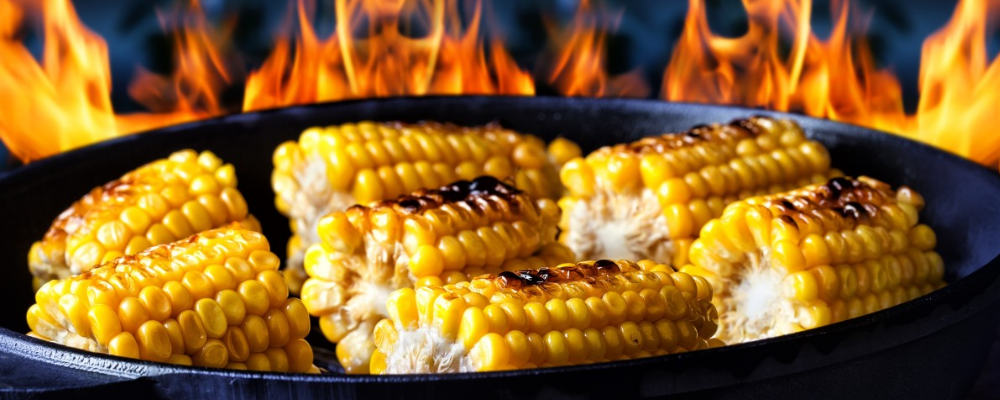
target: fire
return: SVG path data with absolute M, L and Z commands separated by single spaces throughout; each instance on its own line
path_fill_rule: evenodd
M 96 142 L 135 132 L 197 119 L 221 112 L 214 97 L 217 92 L 210 66 L 201 57 L 211 58 L 212 51 L 202 39 L 206 37 L 202 27 L 186 28 L 179 38 L 181 46 L 179 69 L 169 78 L 143 73 L 131 91 L 158 113 L 146 114 L 115 115 L 110 99 L 111 81 L 107 46 L 102 38 L 85 28 L 79 20 L 70 2 L 65 0 L 44 0 L 32 8 L 7 0 L 0 0 L 0 57 L 3 61 L 0 65 L 0 137 L 15 156 L 25 161 L 34 160 Z M 17 38 L 18 29 L 31 13 L 41 15 L 45 44 L 40 65 Z
M 47 41 L 40 66 L 16 37 L 18 28 L 26 16 L 23 8 L 8 1 L 0 1 L 0 59 L 4 60 L 0 65 L 0 114 L 0 135 L 14 155 L 24 160 L 35 160 L 63 150 L 114 137 L 117 132 L 109 94 L 111 80 L 107 57 L 107 47 L 103 40 L 82 26 L 69 2 L 45 1 L 39 5 L 45 15 L 43 29 Z
M 987 112 L 1000 104 L 1000 61 L 989 64 L 985 45 L 987 17 L 998 6 L 986 0 L 962 0 L 948 24 L 924 42 L 920 78 L 921 97 L 917 113 L 909 115 L 904 112 L 900 83 L 890 71 L 877 68 L 867 42 L 851 39 L 851 23 L 848 0 L 832 1 L 834 29 L 826 40 L 817 38 L 810 28 L 811 0 L 762 1 L 743 0 L 749 18 L 747 34 L 733 39 L 716 35 L 709 28 L 703 0 L 689 0 L 690 7 L 682 35 L 664 75 L 663 98 L 668 100 L 731 104 L 798 112 L 875 128 L 908 136 L 984 163 L 992 163 L 1000 159 L 1000 137 L 993 134 L 987 121 Z M 781 52 L 784 44 L 790 50 Z
M 318 31 L 311 0 L 290 4 L 287 34 L 278 38 L 267 60 L 244 77 L 239 56 L 230 43 L 232 19 L 218 27 L 207 20 L 197 0 L 185 0 L 184 7 L 161 16 L 161 24 L 173 31 L 176 64 L 172 73 L 160 76 L 140 69 L 128 92 L 152 112 L 124 115 L 114 113 L 110 98 L 111 80 L 106 42 L 81 24 L 68 0 L 0 0 L 0 109 L 0 137 L 18 158 L 29 161 L 120 135 L 227 113 L 335 100 L 408 95 L 534 95 L 541 86 L 567 96 L 648 96 L 650 89 L 639 70 L 616 76 L 607 71 L 606 34 L 619 23 L 614 14 L 583 0 L 570 21 L 561 24 L 546 19 L 549 41 L 532 74 L 516 63 L 499 36 L 485 34 L 489 14 L 482 0 L 330 0 L 335 8 L 334 32 L 324 36 Z M 832 0 L 833 31 L 825 38 L 817 37 L 810 24 L 813 8 L 812 0 L 742 0 L 748 16 L 748 31 L 738 38 L 715 35 L 708 23 L 705 0 L 691 0 L 680 39 L 664 72 L 661 96 L 666 100 L 732 104 L 796 112 L 872 127 L 918 139 L 985 164 L 1000 161 L 1000 136 L 993 134 L 987 118 L 1000 102 L 1000 62 L 987 56 L 986 37 L 991 15 L 1000 14 L 1000 0 L 961 0 L 950 21 L 924 42 L 919 80 L 921 95 L 915 114 L 904 112 L 901 85 L 891 71 L 877 66 L 867 43 L 856 36 L 864 28 L 846 0 Z M 21 28 L 38 18 L 46 41 L 39 61 L 20 42 Z M 243 84 L 243 104 L 226 104 L 221 93 Z
M 236 56 L 229 43 L 234 20 L 230 20 L 222 29 L 216 29 L 208 22 L 198 1 L 193 1 L 167 16 L 160 14 L 160 21 L 165 29 L 171 28 L 177 32 L 173 38 L 175 48 L 179 50 L 176 55 L 175 69 L 169 77 L 150 73 L 139 66 L 136 79 L 129 85 L 130 96 L 151 110 L 156 112 L 195 116 L 209 116 L 223 114 L 226 110 L 219 97 L 227 84 L 233 84 Z
M 919 82 L 922 94 L 916 115 L 909 120 L 916 138 L 983 163 L 996 162 L 1000 157 L 1000 135 L 996 134 L 992 119 L 1000 103 L 1000 62 L 996 59 L 989 63 L 986 47 L 987 15 L 997 16 L 1000 6 L 1000 1 L 974 0 L 962 0 L 948 24 L 925 41 L 923 46 Z
M 641 71 L 637 70 L 618 76 L 610 77 L 606 71 L 605 32 L 609 27 L 602 25 L 601 17 L 609 14 L 605 12 L 594 13 L 588 0 L 581 0 L 574 17 L 568 27 L 561 29 L 551 20 L 546 21 L 553 48 L 557 54 L 554 62 L 549 63 L 548 81 L 563 95 L 569 96 L 612 97 L 648 97 L 649 89 L 642 76 Z
M 504 94 L 513 95 L 534 95 L 534 83 L 529 73 L 521 70 L 498 41 L 492 42 L 487 52 L 479 33 L 482 23 L 482 3 L 476 2 L 470 24 L 463 28 L 456 0 L 421 0 L 417 1 L 383 0 L 336 0 L 336 31 L 327 38 L 319 38 L 302 1 L 298 2 L 297 13 L 299 32 L 294 43 L 288 38 L 279 39 L 275 49 L 259 70 L 251 74 L 247 82 L 244 109 L 249 110 L 344 99 L 412 95 Z M 406 36 L 403 32 L 410 16 L 420 16 L 426 35 L 419 37 Z M 369 28 L 364 38 L 358 38 L 354 31 L 365 21 Z

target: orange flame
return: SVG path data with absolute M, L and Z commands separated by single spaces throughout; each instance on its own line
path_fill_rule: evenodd
M 962 0 L 949 24 L 925 41 L 922 58 L 920 84 L 922 97 L 916 115 L 907 115 L 904 111 L 900 84 L 891 72 L 877 68 L 867 43 L 863 40 L 851 41 L 848 0 L 833 0 L 834 29 L 826 40 L 819 39 L 812 33 L 809 20 L 813 3 L 809 0 L 764 1 L 743 0 L 749 18 L 747 34 L 731 39 L 715 35 L 709 28 L 703 0 L 689 0 L 690 7 L 682 35 L 664 75 L 663 97 L 667 100 L 733 104 L 787 111 L 799 111 L 810 115 L 867 126 L 912 137 L 984 163 L 1000 160 L 1000 137 L 993 135 L 986 119 L 987 111 L 1000 105 L 1000 61 L 988 66 L 985 43 L 987 16 L 991 10 L 987 0 Z M 790 50 L 784 55 L 780 50 L 788 41 Z M 781 27 L 787 27 L 792 35 L 782 34 Z
M 170 76 L 157 75 L 139 67 L 136 76 L 128 89 L 133 98 L 155 113 L 151 114 L 141 113 L 118 115 L 119 129 L 128 133 L 148 130 L 163 126 L 192 121 L 222 114 L 227 111 L 221 104 L 220 96 L 226 84 L 232 83 L 234 51 L 228 44 L 233 21 L 219 30 L 213 29 L 207 20 L 198 0 L 188 0 L 186 7 L 175 11 L 170 17 L 160 16 L 161 26 L 177 28 L 173 38 L 175 49 L 174 70 Z
M 219 66 L 214 42 L 208 41 L 204 21 L 191 27 L 185 27 L 178 36 L 178 67 L 170 79 L 143 71 L 130 91 L 141 101 L 158 113 L 144 114 L 115 115 L 110 100 L 111 79 L 106 42 L 80 22 L 70 2 L 66 0 L 43 0 L 35 9 L 20 5 L 11 0 L 0 0 L 0 65 L 0 137 L 15 156 L 27 162 L 99 141 L 135 132 L 206 117 L 221 112 L 216 96 L 219 91 L 213 71 L 218 71 L 224 81 L 228 75 Z M 42 17 L 45 44 L 41 66 L 15 36 L 26 14 L 35 12 Z M 198 2 L 192 2 L 192 9 L 200 13 Z
M 294 46 L 288 38 L 280 39 L 271 55 L 259 70 L 251 74 L 247 82 L 244 109 L 248 110 L 343 99 L 408 95 L 449 94 L 499 94 L 534 95 L 533 79 L 516 65 L 499 42 L 494 41 L 489 48 L 489 61 L 479 36 L 482 12 L 481 3 L 477 2 L 471 22 L 463 29 L 455 0 L 336 0 L 336 32 L 326 39 L 319 39 L 302 1 L 298 3 L 297 16 L 300 31 Z M 422 37 L 410 37 L 403 34 L 404 17 L 420 16 L 428 33 Z M 369 34 L 363 39 L 355 37 L 353 30 L 367 19 Z
M 990 64 L 986 50 L 987 16 L 997 17 L 1000 12 L 1000 0 L 963 0 L 959 4 L 949 23 L 925 41 L 922 51 L 920 78 L 921 96 L 916 116 L 909 122 L 917 127 L 907 134 L 915 134 L 916 138 L 983 163 L 996 162 L 1000 157 L 1000 135 L 996 134 L 992 119 L 1000 105 L 1000 60 L 994 59 Z
M 600 16 L 608 13 L 593 13 L 589 0 L 581 0 L 570 26 L 560 30 L 551 20 L 546 23 L 554 49 L 559 53 L 552 64 L 548 79 L 561 94 L 569 96 L 614 97 L 648 97 L 649 89 L 639 69 L 618 76 L 610 77 L 606 71 L 605 38 L 606 27 L 601 26 Z
M 68 1 L 45 1 L 38 6 L 45 15 L 43 27 L 46 43 L 40 66 L 15 36 L 24 16 L 24 8 L 8 0 L 0 1 L 0 56 L 0 95 L 0 136 L 14 155 L 24 160 L 38 159 L 63 150 L 114 137 L 116 132 L 109 94 L 111 84 L 106 43 L 81 25 Z
M 176 21 L 188 17 L 174 36 L 175 48 L 181 50 L 176 53 L 175 69 L 169 77 L 158 75 L 139 67 L 136 79 L 129 85 L 129 92 L 132 97 L 152 111 L 191 114 L 217 115 L 225 112 L 219 97 L 226 84 L 232 83 L 232 66 L 233 51 L 228 45 L 234 24 L 230 23 L 221 30 L 214 29 L 209 23 L 198 1 L 192 0 L 187 5 L 186 9 L 177 10 L 168 17 L 160 15 L 160 21 L 164 28 L 178 28 Z
M 867 43 L 852 36 L 864 26 L 851 16 L 849 0 L 832 0 L 833 31 L 823 40 L 814 34 L 809 20 L 814 8 L 811 0 L 742 0 L 748 16 L 748 31 L 733 38 L 716 35 L 708 24 L 704 0 L 691 0 L 682 35 L 664 72 L 662 97 L 669 100 L 733 104 L 799 112 L 907 135 L 986 164 L 1000 160 L 1000 136 L 992 134 L 987 118 L 1000 102 L 1000 61 L 990 60 L 985 49 L 989 17 L 1000 12 L 1000 0 L 962 0 L 948 24 L 924 42 L 919 82 L 922 95 L 915 114 L 904 113 L 900 84 L 891 71 L 877 67 Z M 241 84 L 237 58 L 228 38 L 233 24 L 210 25 L 197 0 L 187 0 L 185 8 L 160 19 L 165 28 L 174 28 L 175 64 L 171 75 L 159 75 L 140 69 L 128 92 L 152 112 L 116 116 L 110 102 L 111 81 L 106 42 L 81 24 L 68 0 L 0 0 L 0 137 L 17 157 L 26 162 L 116 136 L 228 112 L 220 94 L 229 86 Z M 246 78 L 243 111 L 332 100 L 405 95 L 511 94 L 534 95 L 535 79 L 515 62 L 499 39 L 483 41 L 483 19 L 489 16 L 480 0 L 474 0 L 470 19 L 460 16 L 458 0 L 335 0 L 335 32 L 321 38 L 312 22 L 313 14 L 304 0 L 299 0 L 289 20 L 298 24 L 296 35 L 279 38 L 269 58 Z M 571 21 L 563 27 L 546 20 L 551 42 L 535 74 L 561 94 L 572 96 L 646 96 L 650 90 L 638 70 L 613 77 L 607 70 L 606 32 L 618 22 L 586 0 L 582 0 Z M 40 15 L 45 42 L 40 62 L 19 42 L 22 25 Z

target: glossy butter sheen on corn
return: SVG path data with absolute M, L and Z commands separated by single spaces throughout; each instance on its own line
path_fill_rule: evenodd
M 561 240 L 583 259 L 609 258 L 651 259 L 679 266 L 684 265 L 688 249 L 702 225 L 721 214 L 725 205 L 746 197 L 783 191 L 823 181 L 840 173 L 830 169 L 830 157 L 822 144 L 807 139 L 798 125 L 789 120 L 755 117 L 730 123 L 698 127 L 683 133 L 649 137 L 630 143 L 601 148 L 586 157 L 570 161 L 561 169 L 561 179 L 570 194 L 559 201 L 563 211 Z
M 152 361 L 209 367 L 265 371 L 318 372 L 312 364 L 313 354 L 311 347 L 304 339 L 310 330 L 309 316 L 299 299 L 288 298 L 288 290 L 277 269 L 280 263 L 262 234 L 235 225 L 207 231 L 173 243 L 155 246 L 137 254 L 116 259 L 76 276 L 47 283 L 36 292 L 36 304 L 28 308 L 27 319 L 32 336 L 88 351 Z
M 386 316 L 385 301 L 392 291 L 401 288 L 454 283 L 488 273 L 540 267 L 569 261 L 574 258 L 570 251 L 556 241 L 558 208 L 552 200 L 535 198 L 489 176 L 470 181 L 461 181 L 433 190 L 421 190 L 409 195 L 367 206 L 355 206 L 343 212 L 334 212 L 319 222 L 320 243 L 312 246 L 306 254 L 305 269 L 310 277 L 303 286 L 302 299 L 310 313 L 319 317 L 319 324 L 327 339 L 337 343 L 337 355 L 347 373 L 366 373 L 374 345 L 371 335 L 373 325 Z
M 716 331 L 718 314 L 711 302 L 712 290 L 707 280 L 675 271 L 669 266 L 649 261 L 638 262 L 601 260 L 534 270 L 508 271 L 455 284 L 398 290 L 391 295 L 386 305 L 389 317 L 376 324 L 374 335 L 377 348 L 372 357 L 371 374 L 475 372 L 586 364 L 677 353 L 724 345 L 721 341 L 711 338 Z
M 234 168 L 208 151 L 197 153 L 192 150 L 184 150 L 138 168 L 116 180 L 94 189 L 61 214 L 53 223 L 42 240 L 34 243 L 29 252 L 29 264 L 36 289 L 45 282 L 85 272 L 94 266 L 122 256 L 135 254 L 151 246 L 172 242 L 199 232 L 237 222 L 250 229 L 260 230 L 259 223 L 249 214 L 246 202 L 236 187 L 237 182 Z
M 291 288 L 295 294 L 306 277 L 302 267 L 304 252 L 311 245 L 320 241 L 315 232 L 318 220 L 330 212 L 343 210 L 355 204 L 362 204 L 394 198 L 423 188 L 435 188 L 460 179 L 470 180 L 483 175 L 512 180 L 518 188 L 534 196 L 554 199 L 562 194 L 555 163 L 580 153 L 574 144 L 564 139 L 553 142 L 553 155 L 547 154 L 544 143 L 536 137 L 505 129 L 496 124 L 468 127 L 432 122 L 410 124 L 394 122 L 362 122 L 325 127 L 315 127 L 305 130 L 298 140 L 284 143 L 275 150 L 272 183 L 276 196 L 275 202 L 279 211 L 289 217 L 293 235 L 289 241 L 286 274 Z
M 781 194 L 751 198 L 729 205 L 720 218 L 707 223 L 690 249 L 691 264 L 681 270 L 706 277 L 716 290 L 715 301 L 721 313 L 720 337 L 728 343 L 738 343 L 811 329 L 874 312 L 913 299 L 943 286 L 944 265 L 941 257 L 935 252 L 936 236 L 931 228 L 919 222 L 918 215 L 925 202 L 917 192 L 905 186 L 893 191 L 889 185 L 871 178 L 841 178 Z

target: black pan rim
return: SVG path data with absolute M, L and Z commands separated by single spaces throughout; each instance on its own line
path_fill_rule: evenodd
M 595 364 L 500 372 L 447 374 L 443 375 L 397 375 L 389 376 L 276 373 L 272 372 L 251 372 L 181 366 L 138 360 L 132 360 L 80 350 L 36 339 L 0 326 L 0 349 L 17 352 L 36 360 L 92 372 L 133 378 L 172 374 L 207 375 L 239 379 L 292 380 L 299 382 L 342 383 L 376 383 L 380 384 L 429 380 L 443 382 L 476 379 L 506 379 L 532 375 L 569 373 L 580 371 L 673 364 L 696 358 L 722 355 L 834 334 L 846 334 L 853 330 L 870 328 L 895 317 L 945 307 L 973 282 L 989 278 L 988 286 L 995 286 L 1000 268 L 1000 248 L 993 258 L 968 276 L 919 298 L 878 312 L 811 330 L 789 335 L 695 352 Z M 616 103 L 653 110 L 666 105 L 696 110 L 725 109 L 737 110 L 750 114 L 768 115 L 806 120 L 813 125 L 827 127 L 847 135 L 880 136 L 880 140 L 896 141 L 902 148 L 920 148 L 931 151 L 953 163 L 957 163 L 964 172 L 975 175 L 1000 187 L 1000 176 L 994 171 L 955 155 L 907 138 L 853 125 L 794 114 L 738 107 L 689 103 L 677 103 L 644 99 L 596 99 L 552 97 L 494 96 L 430 96 L 350 100 L 271 109 L 261 111 L 220 116 L 122 137 L 80 148 L 28 164 L 14 171 L 0 175 L 0 191 L 43 173 L 48 169 L 81 161 L 92 152 L 125 145 L 130 142 L 142 140 L 145 135 L 167 135 L 207 123 L 265 118 L 267 114 L 336 106 L 369 105 L 389 107 L 398 102 L 426 101 L 447 103 L 472 99 L 487 99 L 493 102 L 515 102 L 539 105 L 555 105 L 568 102 L 589 104 Z M 103 367 L 91 365 L 87 369 L 71 361 L 82 357 L 100 360 Z M 60 359 L 48 358 L 57 353 Z

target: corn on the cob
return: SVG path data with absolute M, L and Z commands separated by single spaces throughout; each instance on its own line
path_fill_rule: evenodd
M 700 229 L 707 221 L 720 215 L 727 204 L 742 198 L 792 189 L 839 175 L 839 171 L 831 171 L 828 152 L 820 143 L 806 139 L 800 127 L 790 120 L 774 120 L 763 116 L 725 124 L 699 127 L 684 133 L 650 137 L 631 143 L 602 148 L 583 158 L 575 159 L 562 166 L 561 179 L 570 194 L 559 201 L 563 210 L 560 239 L 582 259 L 610 258 L 639 259 L 647 258 L 679 266 L 684 265 L 687 250 Z
M 461 179 L 470 180 L 484 174 L 503 179 L 510 177 L 519 188 L 537 197 L 556 199 L 562 194 L 557 170 L 542 141 L 535 136 L 517 133 L 494 124 L 477 127 L 466 127 L 430 122 L 414 124 L 361 122 L 356 124 L 311 128 L 304 131 L 298 141 L 285 142 L 276 149 L 273 159 L 275 167 L 272 177 L 278 211 L 289 217 L 293 236 L 289 239 L 285 275 L 294 294 L 306 278 L 302 265 L 305 250 L 320 239 L 315 235 L 318 220 L 332 211 L 341 211 L 352 205 L 390 199 L 424 188 L 433 188 Z M 573 154 L 572 145 L 561 142 L 555 149 L 562 158 Z
M 918 221 L 918 213 L 925 203 L 918 193 L 904 186 L 895 191 L 885 183 L 863 176 L 857 179 L 841 178 L 781 194 L 752 198 L 729 205 L 722 216 L 706 224 L 690 250 L 690 264 L 681 270 L 712 281 L 721 318 L 720 337 L 728 343 L 739 343 L 818 327 L 880 310 L 920 296 L 944 285 L 942 258 L 935 252 L 936 238 L 932 229 Z
M 335 212 L 320 220 L 318 230 L 322 242 L 310 247 L 305 257 L 305 269 L 310 277 L 303 286 L 302 299 L 310 313 L 320 318 L 320 326 L 327 339 L 337 343 L 337 354 L 347 373 L 367 373 L 369 358 L 374 347 L 371 335 L 373 325 L 386 316 L 385 299 L 394 289 L 459 282 L 483 274 L 553 265 L 574 259 L 568 249 L 556 241 L 558 208 L 552 200 L 534 198 L 491 177 L 481 177 L 471 181 L 461 181 L 433 190 L 421 190 L 409 195 L 367 206 L 354 206 L 343 212 Z
M 89 351 L 160 362 L 211 367 L 269 371 L 318 372 L 312 365 L 312 349 L 304 339 L 310 330 L 309 316 L 300 300 L 288 297 L 287 288 L 278 272 L 279 260 L 269 249 L 268 242 L 261 233 L 244 229 L 235 223 L 229 227 L 206 231 L 176 242 L 152 247 L 138 254 L 115 259 L 76 276 L 43 284 L 36 294 L 36 304 L 29 308 L 27 319 L 33 336 Z
M 377 348 L 372 356 L 371 373 L 380 374 L 490 371 L 579 364 L 654 356 L 719 346 L 723 342 L 711 338 L 717 328 L 718 313 L 712 303 L 712 289 L 706 280 L 675 271 L 669 266 L 649 261 L 640 262 L 599 260 L 536 270 L 509 271 L 456 284 L 399 289 L 391 294 L 386 305 L 389 317 L 376 324 L 374 335 Z
M 196 153 L 192 150 L 184 150 L 131 171 L 120 178 L 93 190 L 71 206 L 56 219 L 42 240 L 34 243 L 29 252 L 29 264 L 36 289 L 49 280 L 64 278 L 87 271 L 94 266 L 121 256 L 135 254 L 151 246 L 171 242 L 198 232 L 240 221 L 244 227 L 260 231 L 259 223 L 249 214 L 246 202 L 236 187 L 236 176 L 232 164 L 225 164 L 211 152 Z

